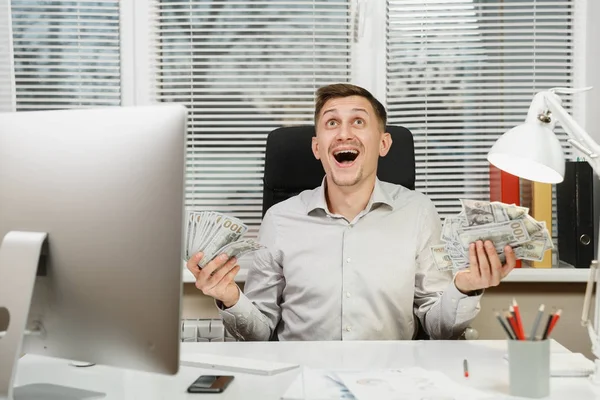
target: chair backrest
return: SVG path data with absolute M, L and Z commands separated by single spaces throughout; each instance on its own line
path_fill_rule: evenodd
M 263 216 L 270 207 L 277 203 L 308 189 L 314 189 L 320 185 L 324 176 L 324 171 L 320 161 L 315 159 L 311 149 L 311 141 L 316 129 L 312 126 L 281 127 L 269 133 L 267 140 L 263 184 Z M 386 131 L 390 133 L 393 143 L 387 155 L 379 158 L 377 175 L 380 180 L 401 185 L 413 190 L 415 186 L 415 161 L 413 137 L 409 130 L 400 126 L 387 126 Z

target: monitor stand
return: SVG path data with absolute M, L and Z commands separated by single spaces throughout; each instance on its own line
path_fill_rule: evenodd
M 13 385 L 27 323 L 34 285 L 42 250 L 47 238 L 47 233 L 10 231 L 0 244 L 0 311 L 9 322 L 5 334 L 0 339 L 0 400 L 32 400 L 51 399 L 82 400 L 102 398 L 105 394 L 49 384 L 32 384 L 14 388 Z

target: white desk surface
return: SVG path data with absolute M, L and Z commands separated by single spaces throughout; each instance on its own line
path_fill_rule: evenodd
M 508 367 L 502 356 L 506 353 L 506 341 L 477 341 L 387 341 L 333 342 L 250 342 L 182 343 L 182 353 L 209 353 L 301 364 L 313 368 L 348 369 L 419 367 L 440 371 L 458 382 L 495 393 L 504 398 L 508 393 Z M 235 373 L 235 379 L 224 393 L 214 395 L 185 393 L 189 384 L 201 374 L 214 374 L 216 370 L 207 370 L 190 367 L 182 367 L 176 376 L 166 376 L 125 370 L 103 366 L 84 368 L 69 367 L 67 361 L 26 354 L 20 361 L 16 377 L 18 385 L 30 383 L 51 383 L 98 391 L 107 392 L 106 400 L 122 399 L 167 400 L 187 399 L 204 400 L 220 399 L 269 400 L 279 399 L 301 370 L 297 369 L 272 376 L 263 376 Z M 551 399 L 600 399 L 600 387 L 593 386 L 587 378 L 551 378 Z M 464 358 L 468 360 L 470 377 L 464 379 L 462 365 Z M 564 347 L 553 341 L 552 352 L 569 352 Z

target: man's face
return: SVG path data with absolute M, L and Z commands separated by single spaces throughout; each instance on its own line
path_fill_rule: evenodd
M 389 133 L 382 132 L 373 108 L 368 100 L 359 96 L 351 96 L 342 98 L 335 98 L 326 102 L 320 112 L 316 129 L 316 135 L 311 142 L 314 156 L 322 162 L 325 171 L 336 186 L 352 186 L 375 174 L 379 156 L 386 156 L 392 141 Z

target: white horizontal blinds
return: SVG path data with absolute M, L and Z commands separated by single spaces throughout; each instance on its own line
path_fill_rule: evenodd
M 537 91 L 553 87 L 573 85 L 573 60 L 574 0 L 534 1 L 515 0 L 495 1 L 472 0 L 438 1 L 388 0 L 387 100 L 390 123 L 407 126 L 414 134 L 417 170 L 417 189 L 427 193 L 434 201 L 442 217 L 460 212 L 459 198 L 489 199 L 489 165 L 486 159 L 487 152 L 501 134 L 524 121 L 533 96 Z M 570 111 L 571 103 L 567 96 L 564 106 Z
M 0 112 L 14 111 L 14 85 L 13 80 L 11 42 L 10 5 L 9 0 L 0 0 Z
M 189 108 L 189 127 L 186 199 L 188 209 L 226 212 L 236 216 L 249 225 L 248 237 L 256 236 L 262 217 L 262 182 L 266 139 L 269 132 L 283 125 L 313 124 L 314 95 L 317 88 L 328 83 L 350 81 L 351 55 L 350 5 L 348 0 L 241 1 L 221 0 L 161 0 L 154 3 L 155 34 L 158 38 L 156 57 L 157 80 L 154 84 L 158 101 L 182 103 Z
M 12 0 L 12 17 L 17 105 L 18 110 L 64 109 L 69 108 L 86 108 L 94 106 L 120 106 L 121 91 L 120 86 L 119 4 L 119 0 L 68 1 Z

